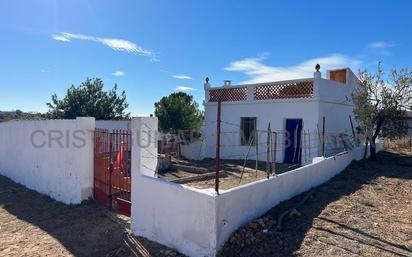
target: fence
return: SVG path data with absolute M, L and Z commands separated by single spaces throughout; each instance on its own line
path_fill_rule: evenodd
M 118 130 L 116 129 L 110 132 L 106 129 L 95 129 L 94 136 L 95 143 L 94 150 L 94 189 L 93 194 L 94 198 L 110 208 L 122 214 L 130 216 L 131 202 L 131 159 L 132 155 L 131 148 L 131 134 L 129 130 Z
M 266 100 L 275 99 L 298 98 L 311 98 L 314 92 L 313 85 L 313 79 L 303 79 L 299 80 L 293 80 L 274 82 L 268 83 L 252 84 L 241 86 L 235 86 L 215 88 L 208 88 L 207 97 L 208 102 L 216 102 L 220 101 L 225 102 L 233 102 L 250 100 Z
M 327 158 L 317 158 L 313 163 L 285 173 L 228 190 L 221 190 L 220 194 L 216 194 L 213 189 L 206 189 L 200 190 L 172 183 L 159 179 L 142 175 L 137 177 L 132 190 L 133 206 L 138 206 L 132 213 L 132 222 L 131 227 L 134 234 L 145 237 L 176 249 L 185 254 L 192 257 L 209 256 L 215 256 L 233 231 L 239 227 L 258 217 L 280 202 L 319 185 L 325 182 L 343 170 L 353 160 L 361 159 L 364 151 L 362 146 Z

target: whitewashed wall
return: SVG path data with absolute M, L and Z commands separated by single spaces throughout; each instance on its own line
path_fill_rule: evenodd
M 95 121 L 96 125 L 96 128 L 107 129 L 110 131 L 117 130 L 131 130 L 131 120 L 97 120 Z
M 137 170 L 141 174 L 153 177 L 155 176 L 157 170 L 158 158 L 158 121 L 157 117 L 137 117 L 131 119 L 132 146 L 132 156 L 131 165 L 132 170 Z M 132 176 L 132 184 L 134 178 Z M 132 196 L 133 198 L 133 191 Z
M 222 159 L 243 159 L 249 147 L 240 145 L 240 127 L 241 117 L 257 117 L 257 130 L 267 131 L 269 121 L 270 122 L 272 131 L 285 132 L 285 127 L 286 119 L 303 119 L 303 129 L 307 132 L 308 128 L 312 135 L 317 135 L 317 125 L 319 118 L 319 102 L 311 99 L 279 99 L 275 101 L 256 101 L 247 103 L 241 102 L 223 102 L 221 110 L 221 143 L 220 154 Z M 217 103 L 205 103 L 205 125 L 203 129 L 203 135 L 205 139 L 205 148 L 204 157 L 211 158 L 215 158 L 216 140 L 216 127 Z M 265 146 L 267 139 L 267 132 L 260 132 L 258 136 L 260 144 L 258 149 L 259 155 L 259 160 L 266 161 Z M 283 162 L 284 154 L 284 147 L 285 139 L 283 134 L 278 134 L 278 141 L 276 156 L 277 162 Z M 256 154 L 255 147 L 251 147 L 249 159 L 256 159 Z M 311 156 L 318 156 L 318 150 L 314 148 L 311 151 Z M 303 151 L 301 159 L 305 158 Z M 315 142 L 313 136 L 312 141 Z
M 319 157 L 314 159 L 313 163 L 268 179 L 264 179 L 228 190 L 221 190 L 219 195 L 214 194 L 213 189 L 200 190 L 172 183 L 144 175 L 139 174 L 139 169 L 145 170 L 145 167 L 134 166 L 133 172 L 132 195 L 132 230 L 134 234 L 153 240 L 175 249 L 191 257 L 215 256 L 233 231 L 241 226 L 262 215 L 276 205 L 327 181 L 347 167 L 352 160 L 359 160 L 363 157 L 364 148 L 360 147 L 351 151 L 327 158 Z M 382 149 L 378 143 L 377 150 Z
M 0 123 L 0 174 L 8 177 L 12 180 L 67 204 L 77 204 L 91 196 L 93 188 L 93 133 L 95 126 L 95 118 L 78 118 L 74 120 L 61 120 L 15 121 Z
M 205 140 L 199 139 L 201 140 L 197 140 L 188 144 L 181 145 L 181 155 L 185 158 L 189 159 L 190 160 L 201 160 L 204 158 L 205 154 L 204 155 L 205 149 Z
M 350 152 L 342 155 L 334 157 L 330 157 L 323 160 L 279 175 L 266 180 L 262 180 L 222 192 L 217 199 L 217 218 L 218 236 L 217 243 L 219 249 L 233 232 L 239 227 L 262 215 L 274 206 L 278 204 L 325 182 L 340 172 L 352 161 L 352 156 Z
M 311 158 L 320 154 L 319 140 L 318 135 L 318 125 L 321 132 L 322 128 L 322 119 L 325 115 L 326 121 L 326 131 L 334 134 L 343 132 L 352 133 L 349 121 L 349 114 L 354 119 L 351 95 L 358 82 L 357 78 L 350 69 L 347 69 L 347 79 L 348 83 L 344 84 L 326 79 L 321 79 L 321 72 L 315 72 L 313 80 L 314 90 L 312 98 L 298 99 L 253 100 L 253 94 L 249 93 L 253 91 L 253 85 L 247 85 L 248 89 L 248 93 L 247 101 L 231 102 L 222 102 L 221 125 L 221 158 L 236 159 L 243 159 L 249 147 L 240 145 L 240 123 L 241 117 L 257 117 L 257 126 L 258 130 L 266 131 L 270 121 L 272 131 L 280 131 L 284 133 L 286 119 L 302 119 L 305 133 L 310 133 L 312 142 L 310 151 L 302 151 L 302 159 L 304 163 L 310 162 Z M 205 148 L 204 157 L 215 158 L 216 132 L 216 122 L 217 102 L 205 102 L 205 125 L 203 131 L 205 138 Z M 277 162 L 283 162 L 284 154 L 284 135 L 279 134 L 278 141 L 278 146 L 276 158 Z M 264 145 L 267 137 L 265 133 L 259 133 L 259 142 L 263 144 L 261 148 L 262 152 L 258 150 L 260 160 L 265 161 L 266 159 Z M 256 152 L 253 146 L 250 152 L 249 159 L 255 159 Z M 205 88 L 205 94 L 207 100 L 208 94 L 207 90 L 211 89 L 208 84 Z M 313 147 L 316 143 L 318 147 Z M 239 146 L 232 146 L 235 144 Z
M 132 219 L 131 228 L 133 234 L 147 238 L 177 250 L 189 256 L 214 256 L 217 250 L 216 234 L 216 199 L 213 193 L 189 188 L 159 179 L 142 175 L 133 181 L 132 193 L 134 197 L 132 200 Z

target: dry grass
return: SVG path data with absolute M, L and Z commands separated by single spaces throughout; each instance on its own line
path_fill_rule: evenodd
M 412 138 L 408 137 L 402 137 L 404 138 L 394 139 L 384 139 L 383 143 L 383 147 L 386 149 L 389 149 L 402 151 L 402 149 L 412 149 Z

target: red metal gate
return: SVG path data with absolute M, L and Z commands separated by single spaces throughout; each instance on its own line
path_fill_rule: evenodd
M 109 208 L 121 214 L 130 216 L 131 210 L 131 135 L 130 131 L 120 130 L 115 130 L 112 132 L 106 129 L 95 129 L 94 140 L 95 140 L 94 151 L 94 199 L 100 202 Z

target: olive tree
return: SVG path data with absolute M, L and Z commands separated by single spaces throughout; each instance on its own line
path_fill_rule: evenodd
M 405 116 L 407 110 L 411 110 L 412 94 L 412 70 L 405 68 L 399 70 L 394 67 L 386 78 L 380 62 L 377 69 L 373 74 L 364 69 L 358 73 L 359 85 L 354 91 L 352 95 L 354 106 L 354 110 L 355 116 L 359 125 L 358 129 L 364 137 L 366 145 L 370 144 L 371 159 L 376 161 L 376 139 L 380 136 L 391 138 L 399 137 L 407 133 L 407 126 Z

